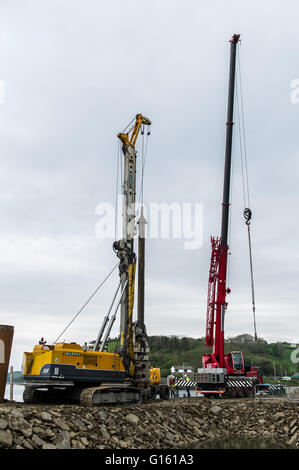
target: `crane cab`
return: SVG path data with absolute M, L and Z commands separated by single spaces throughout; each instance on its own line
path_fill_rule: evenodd
M 228 374 L 244 374 L 244 360 L 243 355 L 241 351 L 233 351 L 231 352 L 226 354 L 225 357 L 225 361 Z

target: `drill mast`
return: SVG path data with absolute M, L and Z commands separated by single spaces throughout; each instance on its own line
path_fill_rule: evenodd
M 151 121 L 140 114 L 137 114 L 134 125 L 128 133 L 119 133 L 118 136 L 122 143 L 122 150 L 124 158 L 123 208 L 122 219 L 122 239 L 113 243 L 113 248 L 120 260 L 119 271 L 121 287 L 124 292 L 121 299 L 120 332 L 120 344 L 119 353 L 123 361 L 126 368 L 132 376 L 139 373 L 136 367 L 141 355 L 145 353 L 147 346 L 145 339 L 146 334 L 144 324 L 137 323 L 133 323 L 133 314 L 136 264 L 136 255 L 134 251 L 134 239 L 136 223 L 136 152 L 135 146 L 139 132 L 142 126 L 151 126 Z M 138 346 L 138 342 L 143 343 L 144 347 Z

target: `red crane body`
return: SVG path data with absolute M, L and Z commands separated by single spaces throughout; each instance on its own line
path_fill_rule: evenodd
M 224 353 L 224 327 L 223 323 L 225 310 L 227 305 L 226 298 L 227 291 L 226 284 L 226 278 L 228 249 L 228 245 L 222 245 L 220 238 L 211 237 L 211 242 L 212 250 L 209 276 L 208 299 L 206 333 L 206 345 L 210 347 L 213 346 L 213 353 L 203 355 L 203 366 L 215 368 L 218 367 L 231 369 Z
M 202 358 L 203 368 L 198 370 L 198 379 L 197 390 L 206 395 L 215 396 L 220 393 L 232 396 L 246 396 L 251 394 L 255 381 L 261 381 L 258 367 L 245 368 L 242 352 L 238 351 L 224 353 L 224 323 L 227 304 L 226 297 L 230 290 L 227 286 L 228 240 L 228 236 L 230 197 L 231 162 L 232 148 L 233 120 L 234 100 L 236 53 L 237 44 L 240 36 L 235 34 L 230 41 L 231 45 L 227 115 L 226 130 L 226 141 L 224 175 L 222 210 L 221 237 L 211 237 L 211 245 L 212 249 L 209 276 L 206 327 L 206 345 L 213 348 L 213 352 L 204 354 Z M 246 379 L 250 377 L 254 378 L 252 382 Z
M 236 54 L 237 45 L 240 36 L 235 34 L 230 41 L 231 45 L 228 98 L 228 103 L 226 129 L 226 137 L 225 160 L 222 211 L 221 237 L 211 237 L 212 252 L 209 276 L 208 297 L 206 338 L 206 346 L 213 346 L 213 353 L 203 355 L 203 367 L 218 368 L 226 368 L 229 374 L 234 373 L 244 373 L 244 364 L 242 353 L 234 353 L 234 356 L 224 354 L 224 326 L 225 312 L 227 307 L 226 296 L 230 291 L 226 286 L 228 251 L 228 230 L 229 220 L 231 164 L 234 102 L 235 82 Z

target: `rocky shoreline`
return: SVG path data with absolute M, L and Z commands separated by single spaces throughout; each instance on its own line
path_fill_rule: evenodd
M 0 404 L 0 448 L 9 449 L 179 449 L 204 448 L 299 448 L 299 404 L 283 400 L 257 400 L 253 399 L 219 400 L 178 398 L 165 401 L 152 402 L 133 407 L 84 407 L 76 405 L 28 405 L 8 401 Z

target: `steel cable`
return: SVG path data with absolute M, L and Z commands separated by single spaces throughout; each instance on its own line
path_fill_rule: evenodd
M 92 299 L 103 285 L 113 272 L 115 270 L 119 263 L 117 263 L 101 283 L 95 290 L 84 304 L 73 318 L 69 323 L 58 337 L 53 344 L 56 344 L 57 342 L 60 338 L 74 321 L 86 306 Z

